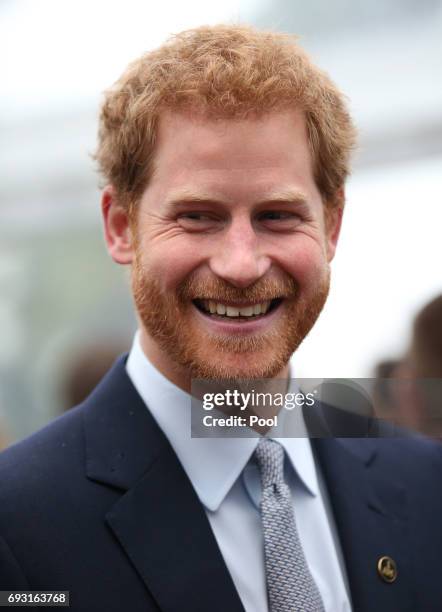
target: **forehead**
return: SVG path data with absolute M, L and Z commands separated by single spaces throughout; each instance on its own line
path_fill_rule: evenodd
M 159 122 L 151 188 L 196 187 L 208 187 L 246 191 L 251 197 L 254 190 L 296 188 L 304 191 L 315 190 L 307 131 L 303 112 L 296 110 L 284 110 L 244 119 L 210 118 L 201 114 L 166 111 L 162 113 Z
M 193 160 L 201 159 L 207 162 L 219 162 L 219 156 L 228 151 L 228 156 L 236 162 L 245 161 L 267 162 L 270 157 L 278 158 L 293 157 L 293 149 L 308 148 L 307 131 L 303 113 L 298 110 L 277 111 L 245 119 L 208 117 L 201 113 L 181 112 L 174 112 L 166 110 L 161 114 L 158 127 L 156 151 L 158 159 L 184 153 L 187 158 L 190 154 Z

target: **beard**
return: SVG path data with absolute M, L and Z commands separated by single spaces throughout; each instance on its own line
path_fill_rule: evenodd
M 146 331 L 173 365 L 189 373 L 190 378 L 212 380 L 238 380 L 276 377 L 288 363 L 290 358 L 312 328 L 324 306 L 329 292 L 330 280 L 330 270 L 328 264 L 321 270 L 321 274 L 314 286 L 301 290 L 295 280 L 283 272 L 277 280 L 261 279 L 249 287 L 240 289 L 217 278 L 199 280 L 194 274 L 188 277 L 172 292 L 165 293 L 156 277 L 143 266 L 138 252 L 133 265 L 131 278 L 134 300 L 140 320 Z M 283 310 L 269 330 L 248 335 L 233 335 L 209 333 L 198 325 L 193 299 L 203 298 L 219 302 L 261 302 L 284 297 L 283 303 L 278 307 Z

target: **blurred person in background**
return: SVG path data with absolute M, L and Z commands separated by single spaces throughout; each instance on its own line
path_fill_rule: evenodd
M 192 379 L 289 378 L 289 359 L 315 323 L 327 299 L 332 261 L 340 232 L 354 128 L 341 93 L 290 37 L 236 26 L 216 26 L 186 31 L 135 61 L 106 94 L 101 113 L 97 159 L 106 182 L 101 201 L 108 251 L 116 263 L 132 266 L 132 289 L 140 326 L 128 357 L 120 358 L 87 400 L 40 432 L 2 453 L 0 466 L 0 589 L 69 589 L 72 610 L 228 612 L 343 611 L 441 610 L 440 545 L 442 541 L 441 448 L 430 441 L 271 437 L 196 439 L 190 436 L 190 393 Z
M 118 356 L 119 356 L 127 350 L 126 346 L 113 342 L 109 342 L 102 340 L 85 346 L 80 349 L 73 349 L 63 368 L 63 373 L 61 377 L 60 393 L 62 404 L 62 410 L 67 410 L 81 403 L 87 398 L 110 368 Z
M 419 311 L 413 322 L 410 346 L 395 373 L 397 378 L 394 387 L 395 403 L 397 407 L 399 422 L 406 427 L 435 438 L 442 439 L 442 294 L 432 300 Z
M 373 387 L 373 405 L 375 412 L 377 418 L 384 419 L 393 422 L 397 422 L 399 418 L 394 389 L 393 381 L 396 376 L 398 369 L 401 365 L 400 359 L 390 359 L 379 362 L 375 368 L 374 375 L 375 375 Z
M 10 437 L 8 432 L 8 428 L 4 419 L 0 417 L 0 451 L 6 448 L 10 443 Z

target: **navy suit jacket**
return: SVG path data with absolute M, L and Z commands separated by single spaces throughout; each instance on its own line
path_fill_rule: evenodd
M 0 589 L 69 590 L 72 611 L 139 612 L 239 612 L 244 610 L 210 527 L 206 514 L 175 454 L 129 380 L 122 357 L 87 400 L 34 435 L 0 454 Z M 442 608 L 442 450 L 436 443 L 413 439 L 327 439 L 312 440 L 330 495 L 345 562 L 355 612 L 440 612 Z M 385 554 L 395 559 L 399 571 L 396 581 L 388 585 L 377 575 L 377 560 Z

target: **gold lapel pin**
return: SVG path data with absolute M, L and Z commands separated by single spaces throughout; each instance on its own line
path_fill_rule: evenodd
M 378 561 L 377 565 L 377 569 L 378 573 L 382 580 L 388 583 L 391 583 L 395 581 L 398 573 L 396 563 L 391 557 L 387 556 L 382 556 Z

